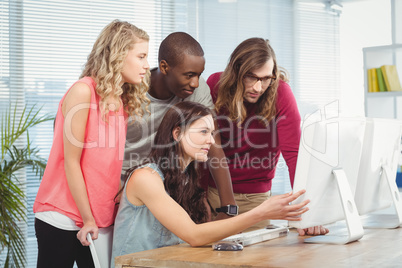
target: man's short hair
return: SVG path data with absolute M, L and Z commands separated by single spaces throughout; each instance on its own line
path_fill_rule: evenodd
M 160 63 L 163 59 L 171 66 L 175 66 L 179 63 L 182 58 L 182 55 L 185 54 L 196 56 L 204 56 L 204 52 L 200 44 L 193 37 L 188 34 L 184 32 L 175 32 L 168 35 L 161 43 L 159 49 L 158 60 Z

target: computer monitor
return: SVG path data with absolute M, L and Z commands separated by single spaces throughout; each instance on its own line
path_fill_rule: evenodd
M 398 164 L 401 153 L 401 144 L 402 122 L 394 119 L 367 118 L 364 143 L 355 193 L 355 202 L 359 213 L 362 217 L 364 227 L 370 228 L 396 228 L 402 224 L 402 203 L 396 182 L 396 176 Z M 392 208 L 384 210 L 392 205 Z
M 323 243 L 344 244 L 360 239 L 364 233 L 354 200 L 353 193 L 356 186 L 363 143 L 365 126 L 365 117 L 348 118 L 342 117 L 324 118 L 311 116 L 303 122 L 301 139 L 299 149 L 293 190 L 296 192 L 302 189 L 306 189 L 306 193 L 292 203 L 296 204 L 310 198 L 309 210 L 301 216 L 302 221 L 290 221 L 288 226 L 299 228 L 305 228 L 333 223 L 345 219 L 348 231 L 341 235 L 331 235 L 331 228 L 329 234 L 308 238 L 303 241 L 313 243 Z

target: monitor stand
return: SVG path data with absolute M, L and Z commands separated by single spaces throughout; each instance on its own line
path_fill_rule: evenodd
M 337 182 L 339 192 L 346 221 L 346 226 L 348 230 L 348 234 L 342 235 L 320 235 L 305 239 L 304 242 L 309 243 L 315 243 L 338 244 L 346 244 L 351 242 L 356 241 L 363 237 L 364 232 L 354 199 L 345 173 L 343 169 L 334 169 L 332 172 Z
M 362 217 L 363 223 L 364 228 L 399 228 L 402 224 L 402 203 L 401 198 L 395 179 L 391 175 L 391 171 L 389 167 L 382 166 L 382 174 L 380 179 L 383 180 L 385 179 L 391 195 L 392 199 L 392 203 L 391 207 L 395 208 L 396 215 L 393 213 L 388 213 L 384 214 L 374 213 L 367 215 L 367 217 Z

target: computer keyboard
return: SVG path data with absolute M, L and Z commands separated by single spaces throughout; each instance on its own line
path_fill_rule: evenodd
M 221 240 L 224 241 L 230 241 L 238 243 L 244 245 L 242 246 L 246 246 L 266 241 L 276 238 L 280 237 L 285 236 L 288 234 L 289 230 L 287 227 L 280 227 L 278 226 L 274 228 L 270 227 L 271 228 L 265 228 L 233 235 L 224 239 Z

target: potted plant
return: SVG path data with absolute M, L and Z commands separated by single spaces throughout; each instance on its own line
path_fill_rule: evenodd
M 36 175 L 42 176 L 46 165 L 46 160 L 40 157 L 38 149 L 32 146 L 32 142 L 29 138 L 29 129 L 45 121 L 53 120 L 54 118 L 48 115 L 40 115 L 41 108 L 36 109 L 35 105 L 29 110 L 26 105 L 20 113 L 18 110 L 18 105 L 13 106 L 10 104 L 9 108 L 0 116 L 1 144 L 0 173 L 0 253 L 5 253 L 4 267 L 24 267 L 26 260 L 24 235 L 19 226 L 19 222 L 26 221 L 25 191 L 21 189 L 22 183 L 16 175 L 16 172 L 28 166 L 34 171 Z M 22 145 L 15 143 L 20 139 L 25 139 Z

